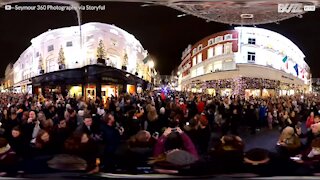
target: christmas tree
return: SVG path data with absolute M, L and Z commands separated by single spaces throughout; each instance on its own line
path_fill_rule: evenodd
M 104 59 L 105 59 L 105 48 L 102 40 L 100 40 L 98 45 L 97 52 L 97 58 Z
M 65 58 L 64 53 L 62 45 L 59 51 L 58 64 L 60 65 L 64 65 L 65 63 Z

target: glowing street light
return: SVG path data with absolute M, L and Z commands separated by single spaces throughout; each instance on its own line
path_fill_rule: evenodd
M 154 68 L 155 65 L 153 60 L 150 60 L 148 63 L 149 68 L 152 68 L 150 69 Z

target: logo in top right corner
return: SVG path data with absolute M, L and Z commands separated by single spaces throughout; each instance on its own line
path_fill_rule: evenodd
M 304 5 L 301 3 L 286 3 L 282 4 L 278 4 L 278 13 L 298 13 L 296 14 L 310 11 L 315 11 L 316 7 L 315 5 Z

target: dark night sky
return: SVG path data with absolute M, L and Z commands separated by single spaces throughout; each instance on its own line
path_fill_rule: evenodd
M 183 13 L 167 7 L 157 6 L 142 7 L 136 3 L 109 3 L 97 2 L 96 5 L 106 4 L 106 10 L 97 12 L 93 11 L 82 11 L 82 23 L 91 22 L 100 22 L 114 24 L 132 34 L 141 42 L 143 46 L 155 59 L 157 69 L 163 74 L 170 74 L 171 70 L 179 64 L 182 51 L 186 48 L 188 44 L 192 44 L 205 37 L 216 32 L 234 28 L 229 25 L 212 22 L 208 23 L 204 20 L 193 16 L 187 16 L 177 19 L 177 15 Z M 68 26 L 77 25 L 77 17 L 74 11 L 6 11 L 0 8 L 0 41 L 1 45 L 0 52 L 1 55 L 0 76 L 4 76 L 4 70 L 9 62 L 15 62 L 23 51 L 31 44 L 30 40 L 34 37 L 48 30 Z M 311 68 L 314 77 L 320 77 L 320 13 L 318 9 L 316 12 L 311 12 L 304 15 L 302 19 L 294 18 L 275 24 L 276 23 L 256 26 L 275 31 L 291 39 L 303 51 L 306 56 L 306 61 Z M 81 4 L 92 4 L 94 3 L 83 3 Z

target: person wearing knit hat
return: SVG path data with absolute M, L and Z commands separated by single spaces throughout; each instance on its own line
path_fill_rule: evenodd
M 18 160 L 16 153 L 12 150 L 8 142 L 5 138 L 0 138 L 0 176 L 11 175 L 15 173 L 16 173 L 16 169 Z

